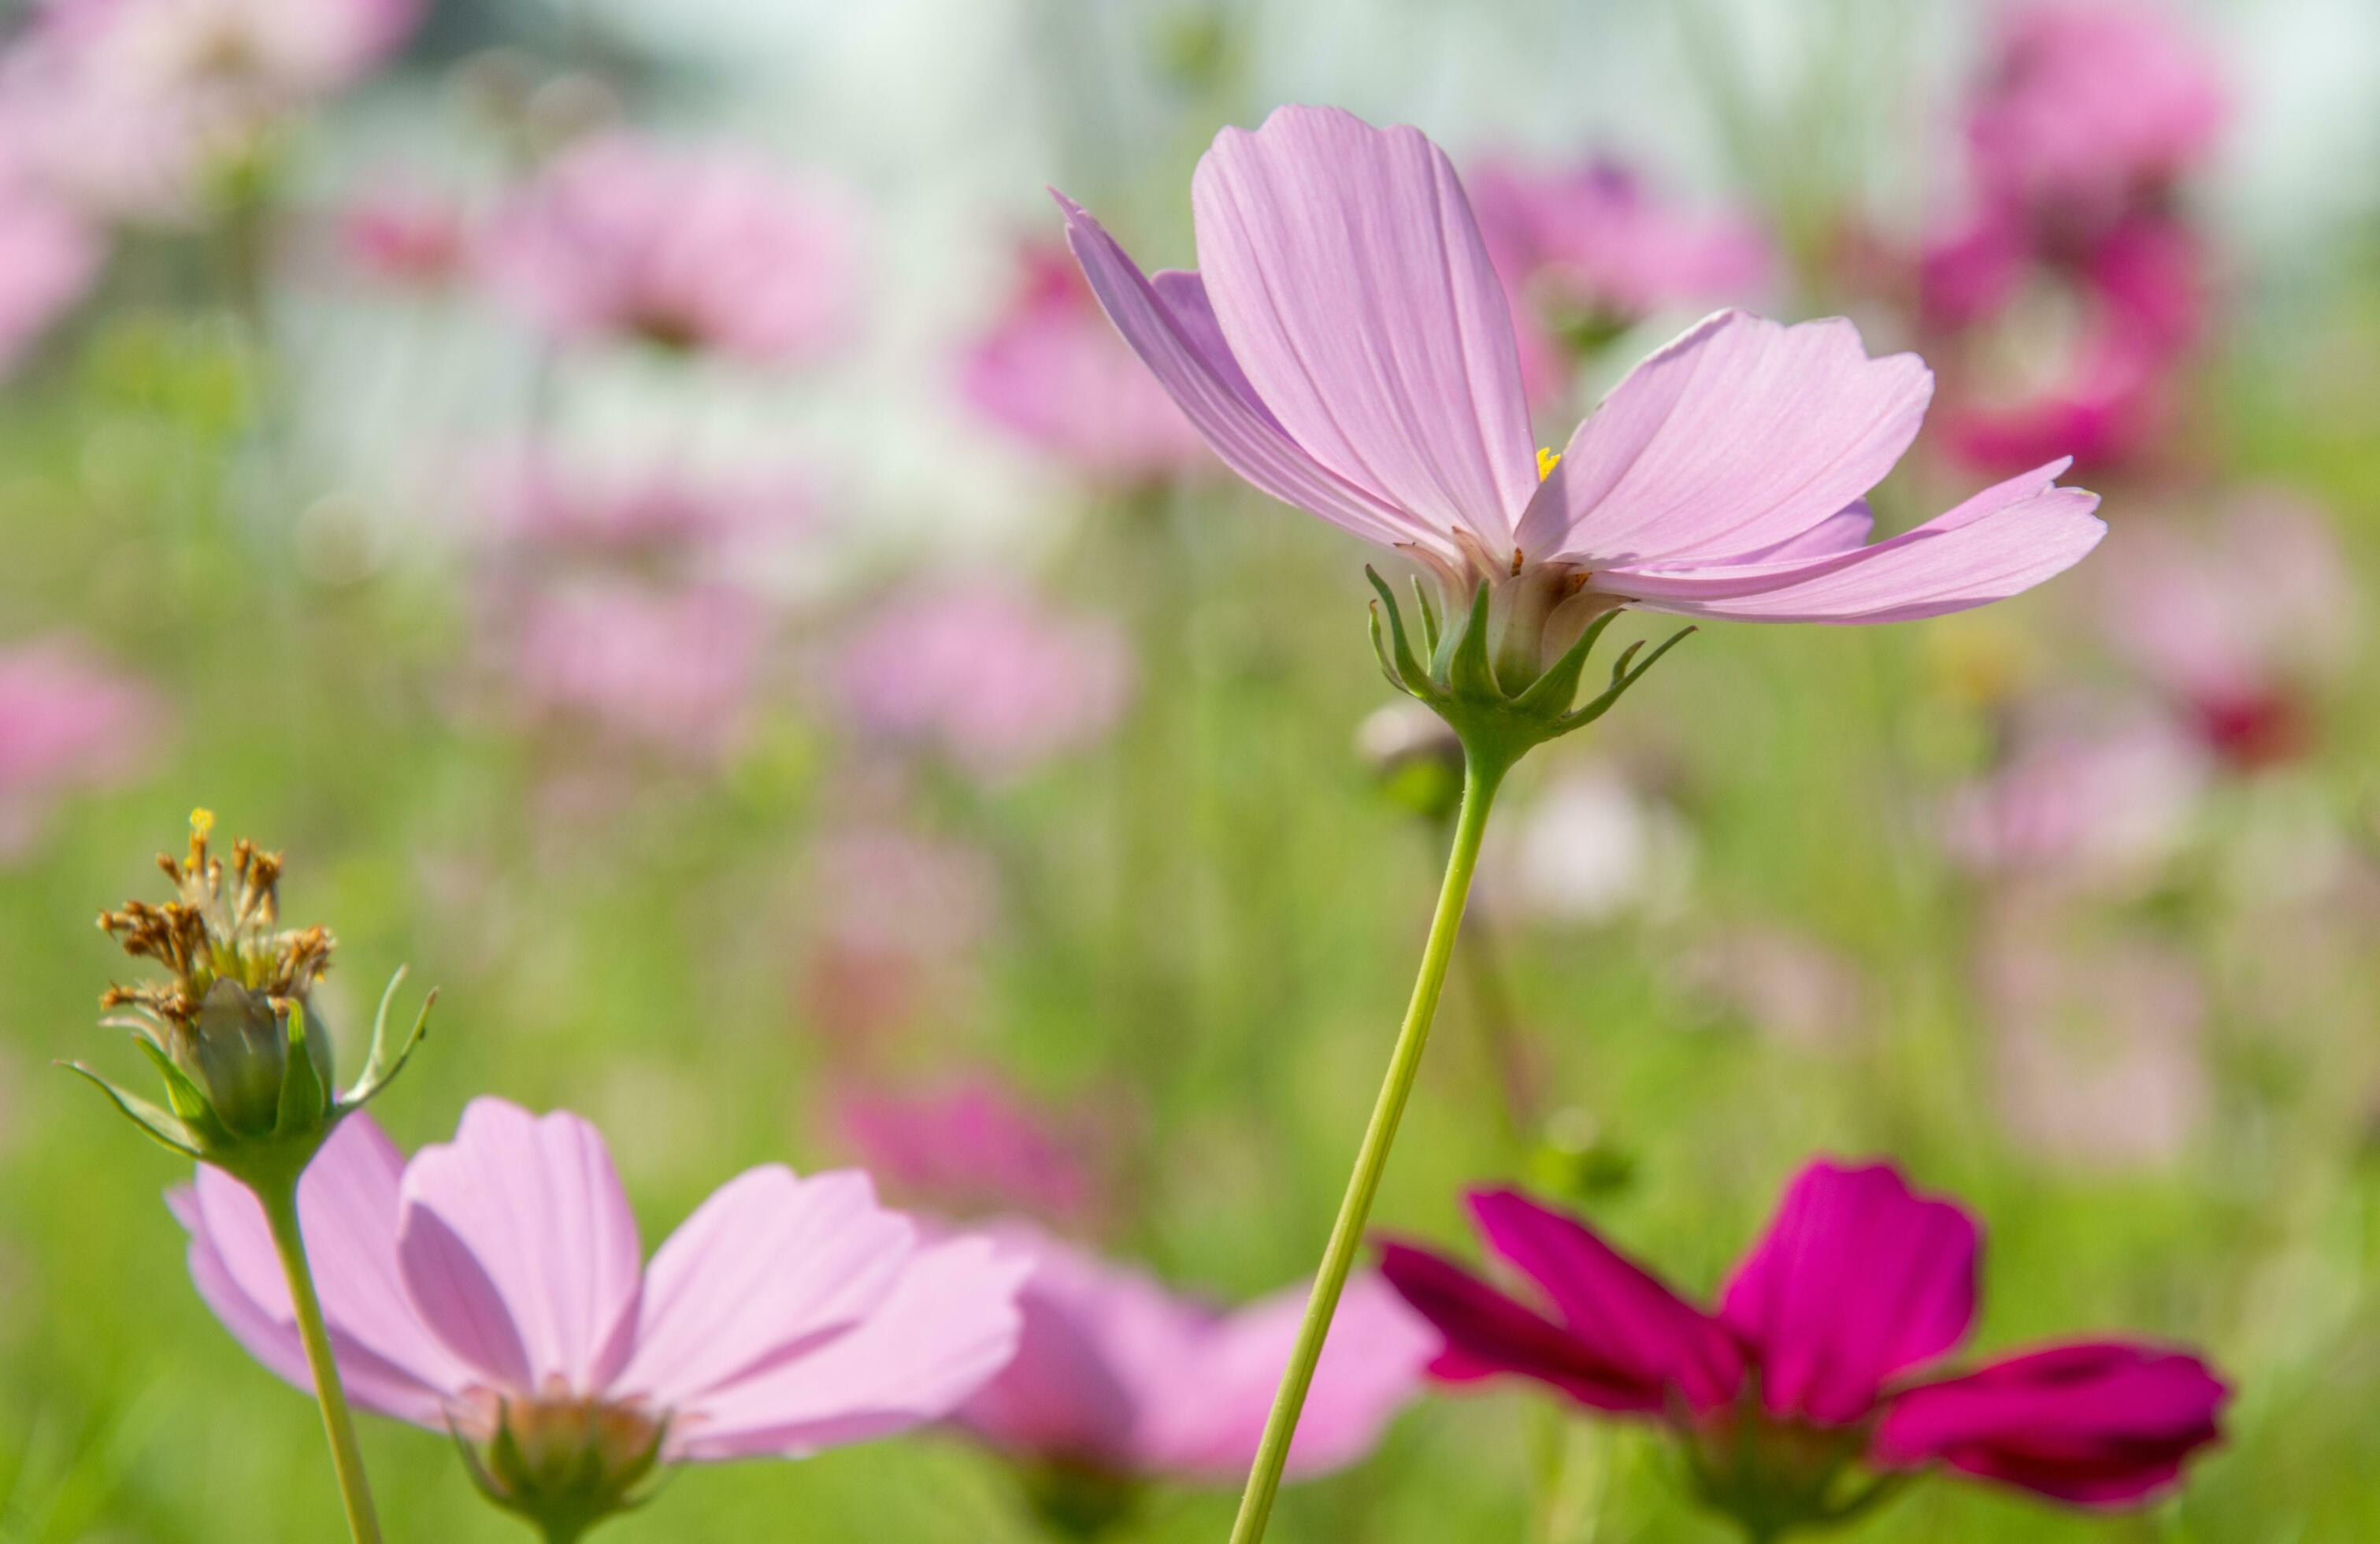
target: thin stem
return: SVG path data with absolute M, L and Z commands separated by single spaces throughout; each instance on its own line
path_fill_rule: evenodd
M 1269 1416 L 1230 1544 L 1257 1544 L 1262 1538 L 1279 1489 L 1288 1453 L 1333 1316 L 1358 1251 L 1398 1125 L 1416 1077 L 1474 874 L 1493 799 L 1511 761 L 1482 760 L 1476 753 L 1467 756 L 1463 796 L 1443 882 L 1412 997 L 1292 1351 Z
M 323 1420 L 350 1534 L 356 1544 L 380 1544 L 382 1539 L 352 1420 L 331 1349 L 322 1313 L 305 1253 L 297 1204 L 296 1181 L 256 1186 L 286 1280 Z

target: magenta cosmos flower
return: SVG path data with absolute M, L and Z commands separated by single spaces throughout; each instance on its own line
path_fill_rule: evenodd
M 1931 392 L 1931 374 L 1912 355 L 1869 359 L 1852 324 L 1839 319 L 1789 327 L 1733 310 L 1710 316 L 1641 363 L 1578 428 L 1559 457 L 1534 451 L 1508 300 L 1451 164 L 1417 129 L 1378 129 L 1340 110 L 1284 106 L 1255 132 L 1226 128 L 1200 162 L 1192 190 L 1201 270 L 1145 275 L 1095 221 L 1063 199 L 1072 246 L 1111 319 L 1227 464 L 1262 490 L 1379 544 L 1403 551 L 1439 573 L 1460 606 L 1485 579 L 1511 618 L 1540 623 L 1560 608 L 1574 618 L 1626 603 L 1690 615 L 1763 621 L 1884 622 L 1951 612 L 2012 595 L 2076 563 L 2104 534 L 2093 493 L 2056 486 L 2059 460 L 1991 488 L 1909 533 L 1874 543 L 1864 495 L 1893 468 L 1916 434 Z
M 2220 63 L 2172 6 L 2140 0 L 2049 0 L 2004 12 L 1989 70 L 1970 113 L 1965 130 L 1976 178 L 1987 197 L 2020 201 L 2046 220 L 2098 222 L 2134 204 L 2161 198 L 2176 180 L 2211 157 L 2229 114 Z
M 1019 250 L 1016 286 L 992 326 L 966 348 L 961 359 L 960 386 L 968 404 L 989 422 L 1098 483 L 1132 488 L 1161 481 L 1207 461 L 1203 442 L 1178 407 L 1119 344 L 1076 266 L 1062 249 L 1029 243 Z
M 679 349 L 707 349 L 750 363 L 778 365 L 813 359 L 849 337 L 859 285 L 856 212 L 844 195 L 815 179 L 795 176 L 730 149 L 674 147 L 621 133 L 583 143 L 558 157 L 501 213 L 488 239 L 487 261 L 495 286 L 548 331 L 562 338 L 629 337 Z
M 1014 1353 L 1026 1258 L 979 1237 L 926 1241 L 911 1221 L 879 1207 L 867 1176 L 853 1171 L 800 1177 L 781 1165 L 752 1169 L 718 1189 L 645 1262 L 636 1223 L 601 1134 L 568 1112 L 540 1116 L 484 1097 L 467 1107 L 454 1143 L 425 1148 L 408 1162 L 366 1114 L 348 1117 L 321 1150 L 299 1185 L 300 1217 L 342 1377 L 356 1404 L 398 1419 L 491 1444 L 490 1477 L 513 1489 L 504 1500 L 536 1515 L 572 1498 L 532 1493 L 534 1476 L 502 1474 L 500 1434 L 575 1482 L 626 1489 L 651 1464 L 795 1456 L 892 1434 L 942 1416 L 979 1389 Z M 243 1185 L 206 1166 L 168 1201 L 190 1233 L 189 1267 L 200 1294 L 247 1350 L 289 1382 L 309 1387 L 298 1331 L 261 1210 Z
M 1970 1331 L 1977 1296 L 1978 1225 L 1954 1203 L 1915 1195 L 1889 1166 L 1847 1167 L 1821 1160 L 1794 1179 L 1767 1233 L 1724 1286 L 1716 1313 L 1689 1303 L 1578 1222 L 1512 1191 L 1475 1192 L 1469 1204 L 1489 1246 L 1533 1282 L 1545 1305 L 1514 1297 L 1458 1264 L 1420 1247 L 1388 1245 L 1383 1273 L 1445 1338 L 1431 1371 L 1450 1383 L 1515 1375 L 1544 1383 L 1594 1410 L 1666 1421 L 1682 1437 L 1705 1496 L 1767 1537 L 1838 1514 L 1846 1500 L 1847 1469 L 1861 1465 L 1888 1475 L 1937 1464 L 2069 1502 L 2103 1507 L 2138 1501 L 2175 1484 L 2189 1455 L 2216 1441 L 2227 1388 L 2195 1355 L 2118 1338 L 2075 1342 L 2005 1357 L 1961 1375 L 1934 1369 Z
M 1094 744 L 1113 725 L 1129 699 L 1133 663 L 1120 628 L 1104 618 L 1053 613 L 1012 587 L 978 581 L 892 599 L 881 606 L 844 645 L 832 674 L 846 715 L 865 732 L 886 739 L 932 746 L 980 778 L 998 780 L 1018 776 L 1054 756 Z
M 1020 1225 L 1001 1234 L 1002 1243 L 1027 1252 L 1035 1261 L 1023 1295 L 1024 1331 L 1014 1363 L 959 1411 L 959 1423 L 1019 1461 L 1122 1487 L 1148 1479 L 1198 1484 L 1236 1484 L 1250 1465 L 1293 1339 L 1305 1294 L 1302 1285 L 1229 1312 L 1176 1294 L 1142 1270 L 1111 1263 Z M 1348 1284 L 1289 1457 L 1289 1474 L 1307 1477 L 1351 1465 L 1371 1450 L 1388 1422 L 1415 1393 L 1433 1343 L 1429 1330 L 1378 1276 L 1359 1275 Z

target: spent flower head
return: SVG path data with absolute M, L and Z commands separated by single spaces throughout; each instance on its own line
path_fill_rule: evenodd
M 153 1138 L 187 1155 L 215 1163 L 241 1178 L 292 1177 L 302 1170 L 339 1119 L 372 1097 L 393 1076 L 421 1036 L 422 1021 L 392 1052 L 385 1031 L 395 980 L 383 999 L 366 1073 L 345 1096 L 337 1092 L 331 1043 L 310 1002 L 312 989 L 328 968 L 336 940 L 323 926 L 284 927 L 278 893 L 285 859 L 243 839 L 234 844 L 228 863 L 210 846 L 214 817 L 204 808 L 192 811 L 187 854 L 157 858 L 175 893 L 161 904 L 134 899 L 99 917 L 99 925 L 129 956 L 162 966 L 164 979 L 109 986 L 100 1000 L 111 1025 L 128 1028 L 165 1081 L 168 1106 L 160 1108 L 74 1064 Z

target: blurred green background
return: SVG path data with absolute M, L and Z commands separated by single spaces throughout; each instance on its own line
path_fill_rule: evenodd
M 607 1131 L 651 1245 L 722 1179 L 750 1163 L 856 1161 L 837 1100 L 990 1076 L 1076 1122 L 1103 1203 L 1077 1228 L 1191 1290 L 1253 1296 L 1310 1272 L 1401 1011 L 1437 881 L 1439 835 L 1379 789 L 1355 736 L 1387 696 L 1366 650 L 1355 545 L 1217 475 L 1105 492 L 969 415 L 952 359 L 999 306 L 1016 238 L 1049 234 L 1048 182 L 1108 215 L 1148 264 L 1188 263 L 1187 168 L 1215 128 L 1302 99 L 1421 125 L 1458 153 L 1624 154 L 1693 199 L 1755 210 L 1787 249 L 1780 314 L 1854 309 L 1878 346 L 1907 341 L 1841 259 L 1844 221 L 1913 228 L 1986 11 L 1871 4 L 1091 5 L 444 4 L 376 75 L 278 130 L 268 173 L 174 227 L 122 226 L 97 287 L 0 385 L 0 649 L 61 638 L 139 687 L 88 769 L 0 790 L 12 830 L 0 886 L 0 1540 L 320 1541 L 339 1526 L 313 1408 L 246 1358 L 192 1294 L 160 1192 L 181 1176 L 49 1061 L 137 1068 L 92 1003 L 121 966 L 89 918 L 152 884 L 193 804 L 288 854 L 287 911 L 340 935 L 324 1001 L 347 1048 L 393 969 L 442 991 L 427 1048 L 376 1112 L 407 1147 L 443 1137 L 474 1093 L 582 1111 Z M 1962 864 L 1944 810 L 2019 756 L 2034 699 L 2145 703 L 2157 692 L 2104 627 L 2107 584 L 2085 570 L 1979 616 L 1882 629 L 1706 627 L 1604 723 L 1524 766 L 1376 1222 L 1467 1251 L 1461 1187 L 1514 1178 L 1565 1199 L 1689 1287 L 1714 1283 L 1809 1153 L 1887 1154 L 1987 1222 L 1983 1348 L 2110 1327 L 2202 1343 L 2239 1388 L 2229 1437 L 2176 1500 L 2132 1517 L 2084 1520 L 1965 1484 L 1922 1486 L 1864 1526 L 1860 1538 L 2327 1542 L 2380 1537 L 2380 666 L 2352 642 L 2289 681 L 2302 725 L 2286 755 L 2208 770 L 2156 844 L 2113 881 L 2044 882 Z M 2099 476 L 2109 520 L 2207 528 L 2257 496 L 2315 511 L 2353 611 L 2380 573 L 2379 28 L 2353 4 L 2242 4 L 2192 12 L 2236 78 L 2231 139 L 2188 193 L 2220 283 L 2165 437 Z M 739 143 L 835 176 L 865 207 L 856 342 L 795 371 L 549 348 L 469 295 L 376 283 L 341 264 L 335 216 L 388 170 L 490 200 L 582 117 Z M 516 696 L 486 643 L 507 600 L 485 541 L 483 456 L 532 439 L 714 468 L 802 468 L 812 516 L 759 592 L 768 636 L 724 748 L 692 755 Z M 991 574 L 1121 630 L 1135 683 L 1114 724 L 997 777 L 874 743 L 837 711 L 836 647 L 916 577 Z M 1715 1540 L 1645 1435 L 1556 1422 L 1530 1395 L 1424 1399 L 1366 1464 L 1287 1494 L 1281 1540 Z M 996 1460 L 931 1434 L 814 1459 L 687 1470 L 607 1539 L 1021 1540 L 1038 1537 Z M 504 1539 L 442 1437 L 370 1419 L 364 1442 L 395 1539 Z M 1898 528 L 1982 485 L 1929 436 L 1878 501 Z M 1131 1538 L 1220 1538 L 1232 1496 L 1167 1491 Z M 1653 315 L 1579 371 L 1586 397 L 1693 312 Z M 1490 1030 L 1511 1039 L 1536 1106 L 1517 1128 L 1500 1093 Z M 854 836 L 891 831 L 952 875 L 851 857 Z

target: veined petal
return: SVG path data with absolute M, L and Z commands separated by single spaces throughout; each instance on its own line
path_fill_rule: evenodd
M 1383 502 L 1325 468 L 1286 432 L 1255 394 L 1225 347 L 1196 273 L 1164 274 L 1155 286 L 1098 222 L 1062 195 L 1055 195 L 1068 220 L 1068 243 L 1111 321 L 1220 458 L 1244 479 L 1276 498 L 1384 546 L 1419 541 L 1455 555 L 1445 538 L 1415 517 Z
M 1893 1398 L 1876 1438 L 1875 1461 L 1889 1468 L 1933 1462 L 2076 1504 L 2118 1505 L 2139 1501 L 2173 1484 L 2190 1454 L 2220 1440 L 2218 1419 L 2229 1391 L 2201 1359 L 2185 1352 L 2128 1343 L 2062 1344 L 1994 1362 L 1967 1375 L 1911 1389 Z
M 1593 588 L 1637 600 L 1646 608 L 1681 614 L 1753 621 L 1796 621 L 1849 624 L 1911 620 L 1964 610 L 2019 594 L 2077 564 L 2106 536 L 2106 524 L 2095 516 L 2097 494 L 2060 486 L 2011 495 L 2006 483 L 1934 521 L 1885 541 L 1814 561 L 1705 568 L 1680 564 L 1658 569 L 1618 567 L 1594 576 Z M 1996 496 L 2006 500 L 1985 510 L 1982 501 Z
M 1569 559 L 1595 568 L 1738 553 L 1785 544 L 1845 509 L 1884 478 L 1913 441 L 1931 396 L 1932 374 L 1913 354 L 1869 359 L 1853 324 L 1839 318 L 1789 327 L 1731 310 L 1706 319 L 1636 367 L 1573 434 L 1560 462 L 1535 493 L 1517 535 L 1531 557 Z
M 606 1146 L 594 1126 L 566 1111 L 538 1117 L 502 1100 L 482 1097 L 467 1107 L 454 1143 L 422 1149 L 405 1172 L 398 1237 L 406 1283 L 419 1311 L 455 1351 L 514 1386 L 533 1389 L 552 1377 L 581 1392 L 600 1392 L 622 1366 L 631 1346 L 642 1266 L 637 1229 Z
M 1823 1161 L 1807 1166 L 1791 1185 L 1772 1223 L 1724 1289 L 1720 1317 L 1756 1353 L 1764 1402 L 1770 1412 L 1840 1426 L 1864 1418 L 1890 1378 L 1944 1353 L 1964 1336 L 1974 1313 L 1979 1233 L 1971 1216 L 1950 1202 L 1918 1197 L 1888 1166 L 1845 1167 Z
M 1711 1408 L 1732 1398 L 1742 1376 L 1742 1360 L 1720 1325 L 1574 1219 L 1546 1208 L 1514 1190 L 1474 1192 L 1469 1204 L 1489 1246 L 1536 1282 L 1556 1307 L 1566 1330 L 1600 1362 L 1632 1371 L 1642 1384 L 1674 1389 L 1696 1410 Z
M 1030 1270 L 1029 1259 L 982 1238 L 958 1238 L 919 1250 L 868 1319 L 813 1351 L 728 1385 L 681 1415 L 671 1440 L 676 1455 L 694 1461 L 767 1455 L 794 1457 L 902 1430 L 948 1415 L 996 1375 L 1016 1351 L 1020 1322 L 1016 1295 Z
M 1201 270 L 1230 350 L 1276 419 L 1318 462 L 1391 505 L 1414 512 L 1442 531 L 1467 529 L 1493 553 L 1511 548 L 1513 523 L 1536 488 L 1534 451 L 1509 303 L 1448 157 L 1415 128 L 1376 128 L 1340 109 L 1282 106 L 1256 132 L 1226 128 L 1201 161 L 1192 188 Z
M 752 1376 L 861 1321 L 882 1299 L 916 1250 L 916 1228 L 909 1221 L 879 1206 L 868 1176 L 849 1171 L 800 1179 L 782 1165 L 750 1170 L 718 1189 L 664 1242 L 652 1259 L 641 1299 L 634 1356 L 612 1386 L 621 1395 L 647 1394 L 662 1407 L 676 1407 L 741 1377 Z

